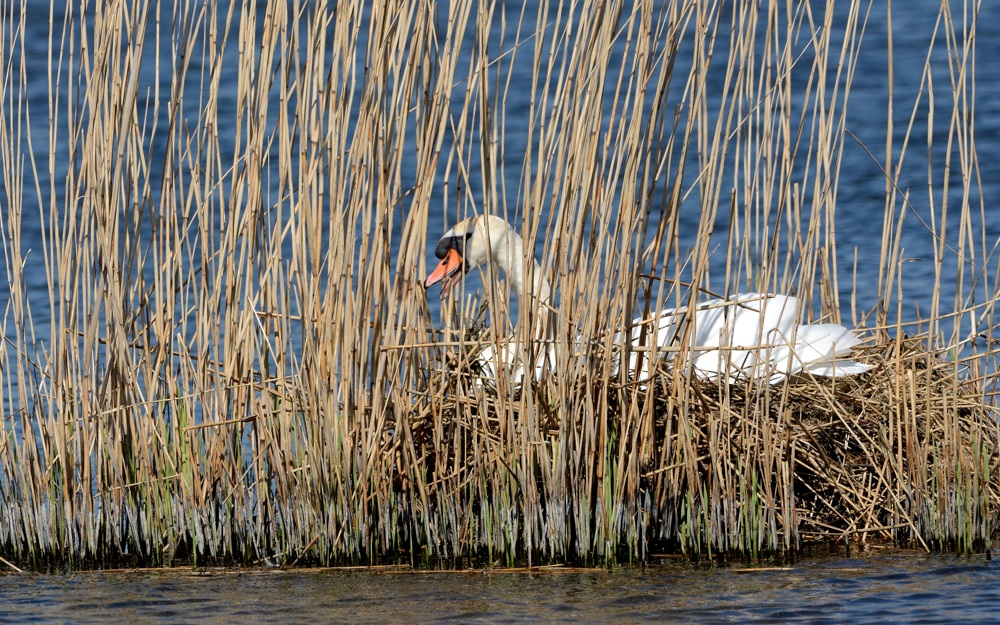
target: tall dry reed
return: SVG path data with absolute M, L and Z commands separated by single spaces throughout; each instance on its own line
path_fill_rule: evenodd
M 642 388 L 613 374 L 613 333 L 635 317 L 741 288 L 798 294 L 806 317 L 839 320 L 836 212 L 840 167 L 853 140 L 845 121 L 867 26 L 866 6 L 855 3 L 541 2 L 455 2 L 206 4 L 96 3 L 52 11 L 45 61 L 34 54 L 27 3 L 4 3 L 0 133 L 3 257 L 8 291 L 0 369 L 4 437 L 0 442 L 0 556 L 34 565 L 237 561 L 270 563 L 477 560 L 492 564 L 542 560 L 637 561 L 661 549 L 758 554 L 799 549 L 804 539 L 875 539 L 972 550 L 995 536 L 1000 493 L 991 327 L 997 295 L 991 243 L 971 228 L 981 205 L 974 127 L 976 3 L 943 8 L 930 51 L 945 49 L 950 75 L 936 76 L 929 60 L 903 141 L 888 127 L 884 155 L 872 153 L 872 175 L 885 177 L 884 245 L 877 273 L 879 305 L 872 315 L 850 310 L 870 338 L 865 354 L 876 370 L 860 380 L 733 385 L 693 381 L 683 367 L 662 367 L 655 383 Z M 469 329 L 480 301 L 460 297 L 433 316 L 421 284 L 430 246 L 456 215 L 501 214 L 519 226 L 557 290 L 558 374 L 523 388 L 485 388 L 469 375 L 468 356 L 480 342 L 531 336 L 538 303 L 511 314 L 505 289 L 485 279 L 486 333 Z M 952 84 L 952 101 L 935 103 L 934 117 L 947 125 L 946 171 L 927 169 L 936 241 L 935 297 L 916 326 L 903 324 L 901 226 L 910 209 L 899 181 L 921 119 L 917 111 L 932 78 Z M 986 332 L 977 343 L 948 321 L 970 317 Z M 524 132 L 524 153 L 509 149 L 516 127 Z M 956 219 L 961 230 L 957 250 L 945 243 Z M 952 171 L 960 172 L 961 201 L 955 206 Z M 683 218 L 699 210 L 694 238 Z M 949 254 L 968 260 L 947 273 Z

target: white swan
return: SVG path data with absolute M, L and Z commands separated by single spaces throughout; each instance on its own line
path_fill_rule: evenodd
M 648 379 L 651 370 L 648 363 L 656 358 L 671 360 L 679 353 L 685 353 L 695 375 L 710 380 L 724 377 L 731 383 L 753 379 L 773 384 L 799 372 L 828 377 L 858 374 L 869 370 L 871 366 L 844 358 L 860 341 L 850 330 L 840 324 L 799 324 L 796 298 L 790 296 L 740 293 L 728 299 L 713 299 L 698 305 L 694 311 L 683 309 L 665 309 L 646 319 L 635 319 L 629 331 L 629 373 L 639 382 Z M 425 288 L 440 283 L 442 300 L 467 271 L 490 264 L 504 272 L 514 288 L 522 311 L 534 295 L 544 307 L 550 303 L 551 288 L 534 257 L 524 255 L 522 239 L 508 223 L 499 217 L 484 215 L 464 220 L 444 234 L 436 245 L 435 254 L 441 262 L 425 280 Z M 506 370 L 514 384 L 524 381 L 525 372 L 519 346 L 512 343 L 500 344 L 500 357 L 495 357 L 493 346 L 487 346 L 478 356 L 482 377 L 495 377 L 497 370 Z M 532 346 L 535 361 L 533 377 L 538 380 L 546 368 L 554 369 L 556 353 L 552 340 Z M 614 345 L 624 346 L 620 331 L 613 338 Z M 536 344 L 542 342 L 543 330 L 534 332 Z M 525 285 L 527 274 L 532 277 L 531 288 Z M 617 375 L 617 357 L 613 364 L 612 375 Z

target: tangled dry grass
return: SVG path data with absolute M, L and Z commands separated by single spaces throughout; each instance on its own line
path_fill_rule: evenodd
M 975 385 L 956 376 L 956 365 L 926 350 L 926 337 L 906 337 L 869 343 L 858 350 L 861 360 L 878 365 L 868 374 L 830 381 L 800 375 L 781 387 L 705 381 L 662 364 L 655 381 L 647 386 L 623 385 L 589 377 L 571 382 L 576 394 L 586 393 L 606 407 L 603 448 L 616 449 L 628 466 L 617 466 L 611 458 L 590 459 L 630 485 L 609 523 L 617 526 L 651 511 L 674 511 L 675 516 L 651 514 L 646 523 L 661 528 L 662 535 L 637 538 L 642 554 L 679 548 L 690 553 L 740 553 L 753 556 L 793 551 L 804 543 L 830 540 L 890 543 L 960 551 L 983 550 L 995 534 L 1000 491 L 996 476 L 1000 461 L 1000 434 L 995 407 L 978 398 Z M 468 476 L 505 467 L 503 449 L 519 426 L 524 393 L 533 394 L 539 435 L 532 443 L 547 449 L 546 462 L 558 473 L 559 448 L 573 450 L 570 441 L 586 433 L 589 423 L 566 417 L 543 381 L 510 387 L 505 398 L 495 385 L 483 385 L 473 364 L 481 343 L 471 340 L 462 357 L 450 352 L 429 387 L 441 393 L 410 421 L 415 437 L 425 442 L 427 466 L 446 467 L 443 472 Z M 621 431 L 630 409 L 653 415 L 648 427 L 636 431 Z M 550 475 L 542 471 L 533 477 L 540 492 L 551 492 Z M 479 439 L 480 443 L 441 447 L 436 441 L 454 438 Z M 571 469 L 562 467 L 567 484 L 573 480 Z M 601 484 L 588 495 L 600 499 Z M 432 456 L 444 448 L 444 457 Z

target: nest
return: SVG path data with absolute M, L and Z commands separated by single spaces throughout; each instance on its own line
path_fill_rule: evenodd
M 573 457 L 560 460 L 573 469 L 556 478 L 530 467 L 510 467 L 513 472 L 538 475 L 537 493 L 554 493 L 564 486 L 545 482 L 580 479 L 592 470 L 595 484 L 611 471 L 616 475 L 613 496 L 622 503 L 622 517 L 640 516 L 648 542 L 721 550 L 796 549 L 804 541 L 829 539 L 874 540 L 942 548 L 976 548 L 996 535 L 1000 505 L 1000 440 L 995 407 L 987 401 L 981 384 L 961 380 L 956 365 L 926 350 L 923 339 L 907 337 L 857 349 L 858 360 L 878 365 L 868 373 L 834 380 L 798 376 L 780 384 L 728 384 L 694 379 L 664 363 L 651 384 L 622 384 L 605 378 L 580 376 L 525 385 L 489 385 L 478 379 L 468 354 L 457 356 L 431 376 L 430 408 L 411 419 L 411 428 L 424 440 L 428 461 L 459 468 L 473 462 L 473 444 L 440 444 L 459 431 L 488 439 L 506 459 L 523 457 L 517 447 L 542 445 Z M 591 492 L 570 483 L 562 494 Z

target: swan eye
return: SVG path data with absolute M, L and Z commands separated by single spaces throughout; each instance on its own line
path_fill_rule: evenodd
M 465 242 L 472 237 L 472 231 L 459 235 L 444 236 L 438 243 L 435 248 L 435 256 L 439 259 L 445 259 L 450 250 L 454 250 L 461 256 L 465 257 Z

